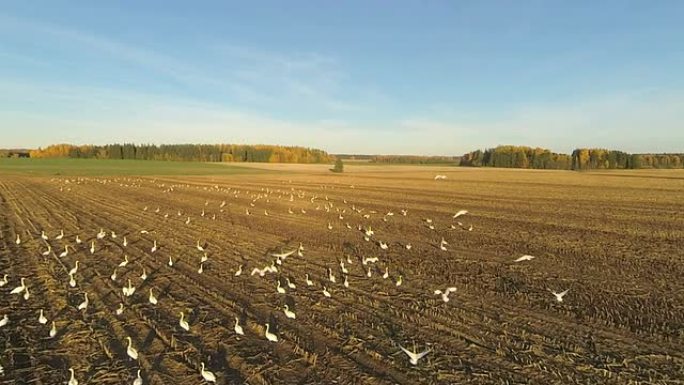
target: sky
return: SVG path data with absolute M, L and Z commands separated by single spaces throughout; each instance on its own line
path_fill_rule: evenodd
M 57 143 L 89 144 L 124 143 L 229 143 L 297 145 L 320 148 L 332 153 L 459 155 L 471 150 L 505 144 L 539 146 L 566 153 L 578 147 L 600 147 L 635 152 L 684 152 L 684 1 L 515 1 L 295 1 L 84 1 L 2 1 L 0 5 L 0 148 L 32 148 Z

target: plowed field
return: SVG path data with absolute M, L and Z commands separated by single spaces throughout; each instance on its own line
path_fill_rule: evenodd
M 64 384 L 72 367 L 79 384 L 132 384 L 139 370 L 144 384 L 202 384 L 201 363 L 223 384 L 680 384 L 684 382 L 684 174 L 672 172 L 592 173 L 410 168 L 365 169 L 361 166 L 354 172 L 340 175 L 318 171 L 206 177 L 54 177 L 0 176 L 0 277 L 7 275 L 7 284 L 0 288 L 0 319 L 7 314 L 8 323 L 0 328 L 0 384 Z M 398 346 L 430 352 L 414 366 Z M 24 279 L 30 295 L 10 294 Z M 455 286 L 447 302 L 433 292 Z M 127 336 L 140 356 L 129 358 Z M 178 325 L 181 311 L 189 324 L 188 332 Z M 265 339 L 266 323 L 278 342 Z M 551 293 L 569 290 L 560 303 Z M 297 314 L 295 320 L 285 316 L 284 305 Z M 78 267 L 71 286 L 69 272 L 78 262 Z M 235 334 L 236 317 L 245 335 Z M 436 173 L 447 175 L 447 180 L 433 180 Z M 514 263 L 523 254 L 536 258 Z M 38 323 L 41 308 L 48 323 Z M 58 334 L 49 338 L 53 320 Z M 136 292 L 125 297 L 129 282 Z M 88 294 L 87 308 L 77 309 Z M 150 289 L 159 302 L 150 304 Z M 469 213 L 452 218 L 461 209 Z

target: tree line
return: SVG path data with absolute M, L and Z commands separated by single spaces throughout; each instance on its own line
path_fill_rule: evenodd
M 473 151 L 462 156 L 460 162 L 460 166 L 481 167 L 526 168 L 543 169 L 570 169 L 572 165 L 572 160 L 570 156 L 565 154 L 554 153 L 547 149 L 522 146 L 513 146 L 507 145 L 489 149 Z
M 323 150 L 294 146 L 217 144 L 182 144 L 160 145 L 139 144 L 125 143 L 126 144 L 86 145 L 58 144 L 29 151 L 30 158 L 77 158 L 122 159 L 219 162 L 260 162 L 283 163 L 330 163 L 334 158 Z
M 601 169 L 619 169 L 678 168 L 684 168 L 684 154 L 630 154 L 620 151 L 600 149 L 575 149 L 572 154 L 573 165 L 572 168 L 576 170 Z
M 614 169 L 670 168 L 684 168 L 684 154 L 631 154 L 621 151 L 601 149 L 575 149 L 571 155 L 554 153 L 547 149 L 522 146 L 510 146 L 506 145 L 484 150 L 478 150 L 465 154 L 460 161 L 460 166 L 481 167 L 525 168 L 536 169 L 566 169 L 571 170 Z
M 331 163 L 336 157 L 322 150 L 295 146 L 216 144 L 192 144 L 158 145 L 123 143 L 125 144 L 87 145 L 57 144 L 35 150 L 0 150 L 0 157 L 10 157 L 29 156 L 35 158 L 86 158 L 222 162 L 318 163 Z M 398 164 L 455 164 L 472 167 L 487 167 L 576 170 L 609 169 L 678 168 L 684 168 L 684 154 L 630 154 L 622 151 L 584 148 L 574 150 L 571 155 L 552 152 L 548 149 L 506 145 L 482 150 L 475 150 L 460 157 L 444 156 L 376 155 L 359 155 L 357 159 L 368 159 L 371 163 Z M 355 158 L 350 155 L 337 155 L 341 158 Z
M 29 157 L 29 150 L 23 149 L 0 149 L 0 158 L 18 158 Z
M 371 156 L 369 160 L 372 163 L 395 164 L 458 164 L 459 158 L 450 156 L 425 156 L 403 155 L 379 155 L 375 156 Z

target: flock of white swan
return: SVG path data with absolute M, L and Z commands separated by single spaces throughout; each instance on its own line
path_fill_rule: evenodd
M 130 242 L 125 234 L 121 238 L 112 230 L 101 229 L 93 236 L 89 245 L 83 242 L 79 234 L 74 236 L 72 245 L 66 237 L 63 229 L 51 239 L 61 243 L 59 250 L 64 250 L 57 254 L 52 249 L 50 236 L 44 231 L 37 235 L 46 247 L 42 257 L 52 256 L 63 259 L 73 253 L 82 257 L 93 256 L 102 248 L 102 242 L 118 240 L 124 251 Z M 348 255 L 346 259 L 340 259 L 338 265 L 327 268 L 327 275 L 320 278 L 320 294 L 325 298 L 331 298 L 338 283 L 349 289 L 349 270 L 354 262 Z M 269 274 L 278 273 L 290 258 L 304 258 L 304 246 L 301 242 L 298 247 L 277 253 L 270 253 L 271 263 L 264 266 L 253 266 L 248 277 L 265 277 Z M 11 296 L 22 296 L 25 302 L 31 300 L 30 277 L 14 277 L 4 274 L 0 280 L 0 288 L 11 287 L 6 293 Z M 138 290 L 130 277 L 121 282 L 122 303 L 111 311 L 119 317 L 125 312 L 124 297 L 133 297 Z M 372 226 L 359 224 L 356 228 L 365 241 L 374 243 L 383 251 L 390 247 L 389 243 L 378 239 Z M 288 277 L 283 281 L 277 277 L 273 286 L 276 293 L 285 294 L 297 288 L 297 283 Z M 199 258 L 197 273 L 204 274 L 204 264 L 208 261 L 207 246 L 198 240 L 192 247 L 197 251 Z M 55 320 L 49 320 L 44 309 L 40 309 L 37 320 L 40 325 L 50 324 L 47 338 L 55 338 L 58 332 Z M 412 351 L 398 344 L 400 351 L 406 354 L 411 365 L 415 365 L 432 350 Z M 360 261 L 365 276 L 371 278 L 374 270 L 370 267 L 376 265 L 380 260 L 377 256 L 363 256 Z M 444 303 L 449 302 L 451 295 L 457 291 L 455 285 L 431 291 L 432 295 L 439 296 Z M 71 288 L 78 286 L 77 277 L 82 265 L 77 259 L 68 273 L 68 284 Z M 209 384 L 217 381 L 216 375 L 206 368 L 205 362 L 200 362 L 199 376 Z M 160 300 L 151 288 L 147 292 L 136 297 L 141 302 L 145 301 L 151 306 L 156 306 Z M 129 335 L 126 339 L 126 353 L 131 360 L 137 361 L 140 354 Z M 11 311 L 0 316 L 0 332 L 14 321 L 18 324 L 32 320 L 11 319 Z M 280 338 L 272 330 L 268 322 L 263 322 L 263 338 L 277 344 Z M 124 254 L 123 260 L 115 267 L 109 279 L 114 282 L 120 282 L 117 270 L 125 268 L 130 263 L 128 255 Z M 268 201 L 272 189 L 257 195 L 245 210 L 245 215 L 254 215 L 250 210 L 260 198 Z M 191 325 L 182 310 L 178 315 L 178 327 L 185 331 L 190 331 Z M 83 301 L 78 304 L 77 310 L 87 312 L 89 304 L 88 292 L 83 292 Z M 376 212 L 363 210 L 349 204 L 352 211 L 367 219 Z M 297 319 L 297 314 L 286 304 L 280 309 L 288 319 Z M 236 315 L 233 329 L 236 335 L 245 336 L 245 331 Z M 79 385 L 77 373 L 74 368 L 69 368 L 69 385 Z M 302 280 L 309 289 L 316 289 L 316 284 L 307 272 Z M 433 245 L 446 252 L 449 244 L 443 237 Z M 569 290 L 558 292 L 550 290 L 557 302 L 561 302 Z M 530 255 L 523 255 L 511 261 L 517 263 L 531 261 L 536 257 Z M 138 369 L 133 385 L 143 385 L 142 370 Z M 394 286 L 400 287 L 405 279 L 400 273 L 392 281 Z M 326 195 L 323 210 L 333 211 L 333 204 Z M 454 220 L 469 214 L 467 210 L 459 210 L 450 218 Z M 346 209 L 337 208 L 336 215 L 341 221 L 348 213 Z M 158 240 L 154 239 L 149 250 L 154 255 L 159 249 Z M 178 209 L 177 216 L 187 218 L 183 222 L 188 225 L 192 218 Z M 471 232 L 474 226 L 457 222 L 458 227 Z M 242 276 L 245 266 L 241 264 L 234 272 L 234 276 Z M 18 232 L 13 243 L 20 247 L 24 241 Z M 293 191 L 289 195 L 289 201 L 305 197 Z M 426 227 L 434 229 L 432 218 L 423 218 Z M 382 278 L 386 280 L 390 278 L 389 267 L 385 266 Z M 139 277 L 141 283 L 149 277 L 144 268 Z M 382 216 L 383 222 L 395 215 L 390 211 Z M 175 262 L 169 254 L 167 265 L 172 268 Z M 151 234 L 147 229 L 127 233 Z M 402 245 L 407 251 L 413 247 L 409 242 Z M 408 217 L 408 211 L 402 208 L 400 215 Z M 331 230 L 334 226 L 328 221 L 326 229 Z M 222 211 L 226 204 L 224 200 L 219 207 Z M 202 207 L 201 217 L 208 215 Z M 5 372 L 0 364 L 0 376 Z M 298 211 L 305 214 L 307 210 L 303 208 Z M 439 175 L 434 180 L 446 179 Z M 149 212 L 146 205 L 141 211 Z M 313 195 L 311 203 L 319 197 Z M 172 186 L 165 191 L 174 191 Z M 16 286 L 12 287 L 11 282 L 17 282 Z M 352 229 L 348 222 L 345 227 Z M 290 206 L 288 213 L 294 212 Z M 151 212 L 159 213 L 158 208 Z M 264 215 L 270 215 L 266 209 Z M 236 195 L 239 190 L 232 190 Z M 458 228 L 452 224 L 451 229 Z

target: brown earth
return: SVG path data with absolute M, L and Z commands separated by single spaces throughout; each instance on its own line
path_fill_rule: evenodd
M 409 167 L 359 166 L 342 175 L 305 167 L 294 172 L 224 177 L 106 178 L 39 178 L 14 176 L 0 178 L 0 276 L 7 274 L 9 283 L 0 289 L 0 316 L 9 315 L 9 323 L 0 329 L 0 384 L 65 384 L 72 366 L 81 384 L 131 384 L 139 368 L 146 384 L 201 384 L 200 362 L 217 375 L 219 384 L 624 384 L 632 383 L 681 384 L 684 378 L 684 173 L 662 171 L 588 173 Z M 294 250 L 302 243 L 304 256 L 289 255 L 275 273 L 250 276 L 252 269 L 272 265 L 272 253 Z M 397 345 L 431 352 L 414 367 Z M 30 300 L 8 293 L 26 276 Z M 125 351 L 128 335 L 141 355 L 138 361 L 130 360 Z M 448 304 L 432 291 L 455 285 Z M 201 275 L 197 240 L 204 244 L 208 257 Z M 69 286 L 68 272 L 80 260 L 75 289 Z M 189 316 L 190 332 L 183 331 L 178 324 L 180 311 Z M 276 344 L 264 339 L 264 323 L 280 338 Z M 358 226 L 372 227 L 376 234 L 366 242 Z M 348 270 L 349 289 L 342 286 L 341 259 Z M 561 303 L 548 291 L 571 289 Z M 130 278 L 136 292 L 123 298 L 122 289 Z M 285 303 L 298 315 L 296 320 L 286 318 L 282 310 Z M 246 333 L 238 337 L 233 330 L 236 315 Z M 88 292 L 90 303 L 85 312 L 76 309 Z M 45 309 L 48 325 L 38 324 L 39 309 Z M 54 339 L 47 338 L 53 319 L 59 332 Z M 379 262 L 363 266 L 362 257 L 378 256 Z M 524 253 L 536 256 L 532 261 L 512 262 Z M 150 288 L 160 302 L 155 306 L 147 302 Z M 464 208 L 470 213 L 454 220 L 453 213 Z M 327 267 L 337 276 L 337 283 L 328 282 Z M 322 295 L 323 284 L 333 293 L 330 299 Z M 447 175 L 448 180 L 433 181 L 435 173 Z M 449 243 L 445 252 L 438 247 L 443 237 Z M 304 282 L 306 272 L 315 283 L 310 288 Z M 276 292 L 278 278 L 288 293 Z M 95 239 L 101 228 L 107 232 L 105 239 Z M 377 242 L 388 242 L 388 250 L 382 250 Z M 127 254 L 129 265 L 117 267 Z M 122 302 L 124 314 L 113 313 Z M 155 239 L 160 250 L 150 252 Z M 68 256 L 58 256 L 70 244 Z M 288 277 L 297 289 L 286 287 Z M 87 251 L 94 240 L 96 253 Z M 42 257 L 49 243 L 53 251 Z M 64 239 L 54 239 L 63 228 Z M 40 239 L 43 229 L 51 239 Z M 233 274 L 243 264 L 242 276 Z M 387 266 L 390 278 L 381 277 Z M 116 268 L 117 280 L 109 278 Z

